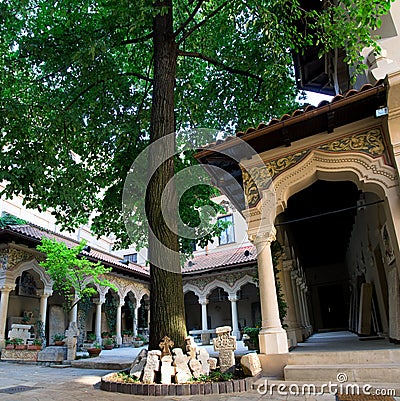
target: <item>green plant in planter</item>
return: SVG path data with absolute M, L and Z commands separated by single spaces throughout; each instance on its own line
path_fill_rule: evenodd
M 258 327 L 245 327 L 243 330 L 243 340 L 245 345 L 250 349 L 258 350 L 259 348 L 259 339 L 258 334 L 259 336 L 260 328 Z
M 104 338 L 103 341 L 103 346 L 105 349 L 109 349 L 114 347 L 115 343 L 113 338 Z
M 33 345 L 40 346 L 42 346 L 42 342 L 43 343 L 41 339 L 34 339 L 33 341 Z
M 61 333 L 57 333 L 53 335 L 52 338 L 54 342 L 58 342 L 62 341 L 61 342 L 65 339 L 65 335 Z
M 112 337 L 110 332 L 106 331 L 105 331 L 101 333 L 101 337 L 104 338 L 108 338 Z
M 100 343 L 96 341 L 96 342 L 93 343 L 90 348 L 101 349 L 102 347 Z
M 87 341 L 91 342 L 96 341 L 96 337 L 97 338 L 95 333 L 87 333 Z
M 24 340 L 21 338 L 13 338 L 11 341 L 10 339 L 11 343 L 12 343 L 16 345 L 22 345 L 24 344 Z

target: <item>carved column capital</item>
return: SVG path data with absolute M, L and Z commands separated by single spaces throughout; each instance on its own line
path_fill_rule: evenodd
M 288 272 L 292 271 L 293 267 L 293 261 L 290 259 L 286 260 L 283 260 L 282 265 L 282 269 L 285 271 L 290 271 Z
M 290 273 L 292 279 L 296 281 L 299 276 L 298 274 L 298 270 L 296 269 L 292 269 Z
M 256 246 L 263 245 L 270 245 L 276 238 L 276 230 L 274 226 L 269 226 L 264 229 L 260 229 L 258 233 L 249 236 L 250 241 L 254 243 Z
M 235 294 L 229 294 L 228 299 L 231 302 L 237 302 L 238 300 L 238 296 Z
M 206 305 L 210 302 L 209 301 L 206 297 L 202 298 L 199 298 L 199 304 L 202 305 Z
M 4 284 L 4 285 L 1 289 L 0 287 L 0 292 L 8 293 L 15 289 L 15 283 L 14 285 L 10 284 Z

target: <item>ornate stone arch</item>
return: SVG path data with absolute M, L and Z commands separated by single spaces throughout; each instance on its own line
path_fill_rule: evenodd
M 200 299 L 200 298 L 202 295 L 202 291 L 196 286 L 190 283 L 185 283 L 183 286 L 183 290 L 184 294 L 185 294 L 191 291 Z
M 215 280 L 207 284 L 203 290 L 200 296 L 207 297 L 215 288 L 219 287 L 221 288 L 228 293 L 228 294 L 232 292 L 232 287 L 229 286 L 229 284 L 218 279 Z
M 139 303 L 140 303 L 140 302 L 144 295 L 148 295 L 146 296 L 150 297 L 150 292 L 148 288 L 144 287 L 138 291 L 138 297 L 137 299 Z
M 233 286 L 231 291 L 233 294 L 233 292 L 235 293 L 241 289 L 241 287 L 247 284 L 253 284 L 256 286 L 257 286 L 255 282 L 254 281 L 254 276 L 251 276 L 246 274 L 246 275 L 237 280 Z
M 3 275 L 4 276 L 0 275 L 0 287 L 2 287 L 6 282 L 11 284 L 14 283 L 17 278 L 22 275 L 23 271 L 31 270 L 35 271 L 44 285 L 44 293 L 52 293 L 53 282 L 42 266 L 40 266 L 36 259 L 32 259 L 27 261 L 22 262 L 16 267 L 12 270 Z
M 354 182 L 359 189 L 377 194 L 382 200 L 391 188 L 398 186 L 398 178 L 395 169 L 385 163 L 383 157 L 375 158 L 363 153 L 350 152 L 348 153 L 336 153 L 326 152 L 319 150 L 313 150 L 307 157 L 275 178 L 273 184 L 276 200 L 276 214 L 282 212 L 286 207 L 288 199 L 294 194 L 307 187 L 319 179 L 330 181 L 339 181 L 348 180 Z

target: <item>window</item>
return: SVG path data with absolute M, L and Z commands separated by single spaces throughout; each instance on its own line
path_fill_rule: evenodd
M 137 253 L 133 253 L 133 254 L 124 255 L 124 260 L 128 261 L 132 263 L 137 263 Z
M 229 215 L 222 217 L 218 218 L 219 223 L 220 222 L 226 222 L 230 224 L 225 228 L 225 230 L 221 232 L 219 239 L 219 245 L 223 245 L 227 244 L 232 243 L 235 241 L 234 235 L 233 216 L 234 215 Z

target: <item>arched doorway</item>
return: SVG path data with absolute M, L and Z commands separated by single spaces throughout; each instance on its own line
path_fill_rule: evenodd
M 189 291 L 184 294 L 185 311 L 186 317 L 186 326 L 188 331 L 193 330 L 198 330 L 202 329 L 201 314 L 201 306 L 199 303 L 198 297 L 193 291 Z
M 208 307 L 209 324 L 209 328 L 215 328 L 221 326 L 232 326 L 231 309 L 229 298 L 229 294 L 221 287 L 215 287 L 211 292 L 208 297 L 209 302 Z
M 375 193 L 361 191 L 352 181 L 330 181 L 318 180 L 288 198 L 286 210 L 277 217 L 277 226 L 285 231 L 294 251 L 298 263 L 305 275 L 309 288 L 308 304 L 312 323 L 315 331 L 351 330 L 363 335 L 369 335 L 387 333 L 388 327 L 388 284 L 381 251 L 380 230 L 386 218 L 383 202 Z
M 246 283 L 248 284 L 243 285 L 237 293 L 238 297 L 238 301 L 237 305 L 238 311 L 238 322 L 240 331 L 247 327 L 260 327 L 261 323 L 261 313 L 260 306 L 259 293 L 257 288 L 255 284 L 251 283 Z

